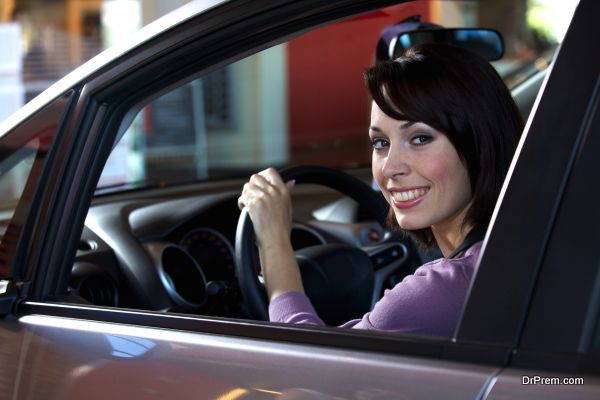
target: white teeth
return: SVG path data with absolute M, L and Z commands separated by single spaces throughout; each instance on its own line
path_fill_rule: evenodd
M 426 189 L 413 189 L 415 190 L 411 190 L 399 192 L 392 192 L 392 195 L 395 201 L 408 201 L 413 200 L 424 195 L 426 193 Z

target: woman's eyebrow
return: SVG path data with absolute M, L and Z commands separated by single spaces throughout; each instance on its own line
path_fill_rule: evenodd
M 411 121 L 404 121 L 406 122 L 402 122 L 399 127 L 401 130 L 406 129 L 410 127 L 416 123 L 417 122 Z M 380 127 L 375 126 L 370 126 L 368 130 L 380 133 L 383 131 L 379 128 Z

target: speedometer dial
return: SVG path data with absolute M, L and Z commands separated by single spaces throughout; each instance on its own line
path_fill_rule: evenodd
M 234 268 L 233 249 L 229 241 L 220 233 L 214 229 L 206 228 L 198 228 L 186 234 L 179 244 L 187 250 L 201 267 L 206 277 L 207 281 L 216 280 L 234 280 Z

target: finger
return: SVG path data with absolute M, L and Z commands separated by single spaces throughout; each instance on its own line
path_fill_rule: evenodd
M 259 174 L 255 174 L 251 176 L 250 180 L 250 184 L 254 185 L 256 187 L 264 190 L 268 190 L 271 186 L 274 186 L 266 178 L 259 173 Z
M 286 183 L 287 188 L 290 190 L 294 188 L 295 187 L 295 183 L 296 183 L 295 179 L 288 181 Z
M 267 169 L 262 171 L 258 174 L 264 177 L 273 185 L 277 187 L 282 187 L 284 184 L 283 180 L 278 172 L 273 168 L 269 168 Z
M 247 197 L 248 195 L 251 191 L 249 183 L 245 183 L 243 187 L 242 192 L 238 198 L 237 201 L 238 208 L 241 210 L 246 206 L 248 200 Z
M 246 182 L 242 188 L 242 192 L 238 198 L 237 203 L 240 210 L 248 205 L 248 202 L 250 198 L 254 195 L 256 191 L 260 191 L 260 188 L 258 188 L 250 182 Z
M 252 186 L 250 182 L 246 182 L 248 183 L 245 183 L 242 189 L 242 194 L 241 192 L 240 198 L 244 196 L 245 196 L 252 191 Z

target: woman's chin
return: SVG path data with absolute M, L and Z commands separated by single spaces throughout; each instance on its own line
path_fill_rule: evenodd
M 429 225 L 421 223 L 417 221 L 411 221 L 404 219 L 397 218 L 397 222 L 399 226 L 401 229 L 410 231 L 411 230 L 417 230 L 424 229 L 429 227 Z

